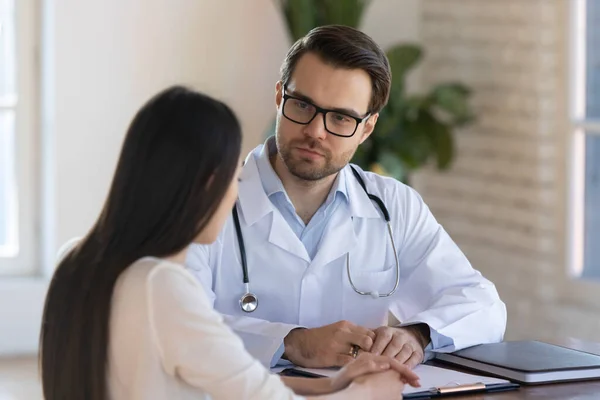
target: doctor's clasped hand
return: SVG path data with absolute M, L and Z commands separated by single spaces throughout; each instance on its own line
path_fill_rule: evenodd
M 413 368 L 422 362 L 424 358 L 424 350 L 430 341 L 429 327 L 425 324 L 416 324 L 404 327 L 395 327 L 383 326 L 375 329 L 376 340 L 371 348 L 370 352 L 376 355 L 381 355 L 391 357 L 411 368 Z
M 423 361 L 423 351 L 429 342 L 429 335 L 427 326 L 422 324 L 405 327 L 394 327 L 382 326 L 374 330 L 362 327 L 347 321 L 340 321 L 333 324 L 311 329 L 298 328 L 291 331 L 284 340 L 285 349 L 284 358 L 296 364 L 314 368 L 337 366 L 343 366 L 365 352 L 390 357 L 412 368 Z

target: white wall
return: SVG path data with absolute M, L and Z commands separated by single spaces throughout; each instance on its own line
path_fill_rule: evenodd
M 132 116 L 146 99 L 162 88 L 175 83 L 187 84 L 228 102 L 238 114 L 244 131 L 244 153 L 260 142 L 274 115 L 274 88 L 281 62 L 290 44 L 283 24 L 271 0 L 106 0 L 100 1 L 46 0 L 44 16 L 46 20 L 44 70 L 44 101 L 43 122 L 45 135 L 42 152 L 49 156 L 44 167 L 46 180 L 44 205 L 47 211 L 45 236 L 51 243 L 46 258 L 56 251 L 60 245 L 73 236 L 85 234 L 98 215 L 110 182 L 124 133 Z M 0 354 L 35 351 L 43 296 L 43 286 L 39 281 L 25 287 L 1 282 L 0 305 L 16 304 L 16 308 L 0 306 Z M 385 47 L 399 40 L 415 40 L 418 36 L 419 0 L 374 0 L 364 19 L 364 29 Z M 8 300 L 8 292 L 22 294 L 16 303 Z
M 69 0 L 56 0 L 56 91 L 55 95 L 56 111 L 55 137 L 56 149 L 57 241 L 61 243 L 73 235 L 82 234 L 94 221 L 104 200 L 124 133 L 133 115 L 146 99 L 166 86 L 176 83 L 188 84 L 228 102 L 238 114 L 245 132 L 244 149 L 255 144 L 267 125 L 274 108 L 272 99 L 279 63 L 287 48 L 287 40 L 271 1 L 235 1 L 143 0 L 88 2 Z M 224 3 L 235 3 L 235 7 L 225 10 Z

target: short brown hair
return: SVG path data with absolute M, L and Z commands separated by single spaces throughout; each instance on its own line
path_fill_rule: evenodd
M 391 82 L 391 72 L 389 62 L 385 53 L 368 35 L 356 29 L 347 26 L 337 25 L 328 25 L 312 29 L 307 35 L 295 42 L 288 52 L 281 68 L 281 80 L 284 85 L 288 84 L 298 61 L 303 55 L 310 52 L 316 54 L 325 62 L 335 67 L 351 69 L 361 69 L 369 74 L 372 84 L 372 93 L 368 113 L 377 113 L 386 105 L 389 97 Z

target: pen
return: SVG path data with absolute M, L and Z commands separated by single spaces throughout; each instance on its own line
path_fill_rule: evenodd
M 299 370 L 292 368 L 287 368 L 280 372 L 279 374 L 285 376 L 293 376 L 311 378 L 324 378 L 325 376 L 305 371 Z

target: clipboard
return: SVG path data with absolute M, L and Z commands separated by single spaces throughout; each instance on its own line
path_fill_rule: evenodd
M 418 388 L 414 388 L 407 386 L 403 394 L 403 399 L 423 399 L 444 398 L 454 395 L 465 394 L 488 393 L 508 391 L 518 389 L 521 385 L 506 380 L 469 374 L 429 365 L 420 365 L 415 370 L 421 378 L 422 387 Z M 282 370 L 279 374 L 285 376 L 292 376 L 310 378 L 321 378 L 330 376 L 337 371 L 334 369 L 314 369 L 298 367 L 290 367 Z

